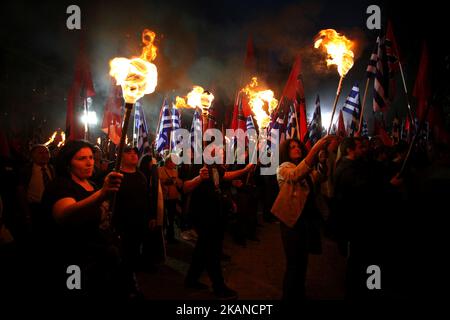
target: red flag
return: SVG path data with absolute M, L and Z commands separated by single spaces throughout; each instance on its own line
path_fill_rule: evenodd
M 390 21 L 388 21 L 386 33 L 385 43 L 387 63 L 389 76 L 389 97 L 390 101 L 393 101 L 395 94 L 396 90 L 395 79 L 395 75 L 399 70 L 400 65 L 399 64 L 399 53 L 398 48 L 395 37 L 393 31 L 392 25 Z
M 66 127 L 66 135 L 68 140 L 81 139 L 84 137 L 84 127 L 79 118 L 84 111 L 83 107 L 87 97 L 91 97 L 95 95 L 88 59 L 85 49 L 84 40 L 81 40 L 79 53 L 76 62 L 74 80 L 68 95 L 67 102 Z
M 239 88 L 234 105 L 231 123 L 231 128 L 235 130 L 239 128 L 245 131 L 246 129 L 246 119 L 249 115 L 253 115 L 251 109 L 248 103 L 248 100 L 245 94 L 241 93 L 241 88 Z M 255 75 L 256 71 L 256 62 L 255 58 L 253 40 L 250 34 L 247 40 L 245 60 L 244 61 L 244 67 L 243 78 L 241 74 L 241 79 L 239 85 L 242 86 L 242 79 L 249 79 Z
M 218 108 L 213 103 L 210 108 L 208 110 L 208 118 L 207 129 L 215 129 L 217 128 L 218 118 Z
M 340 110 L 339 115 L 338 122 L 338 126 L 337 135 L 341 137 L 346 137 L 347 135 L 345 127 L 344 119 L 342 110 Z
M 419 70 L 416 79 L 415 85 L 413 91 L 413 95 L 417 100 L 417 104 L 416 113 L 419 121 L 424 120 L 423 118 L 428 102 L 431 97 L 431 87 L 429 73 L 429 55 L 427 46 L 425 41 L 422 46 L 422 52 L 420 62 Z
M 232 123 L 231 128 L 234 130 L 241 129 L 245 131 L 246 131 L 246 116 L 244 115 L 243 106 L 244 103 L 248 105 L 248 103 L 246 103 L 247 98 L 246 100 L 245 94 L 241 93 L 239 93 L 236 100 L 234 107 Z
M 374 134 L 378 136 L 381 140 L 385 146 L 393 146 L 393 141 L 389 136 L 385 129 L 383 124 L 381 123 L 376 119 L 374 121 Z
M 111 141 L 116 145 L 118 145 L 120 141 L 121 134 L 122 128 L 122 109 L 123 100 L 121 92 L 121 87 L 114 84 L 114 81 L 111 81 L 110 93 L 105 105 L 102 126 L 102 131 L 106 133 Z
M 292 68 L 288 79 L 283 91 L 282 96 L 289 99 L 289 100 L 296 101 L 298 105 L 296 109 L 298 115 L 299 113 L 299 107 L 300 103 L 304 103 L 304 92 L 303 83 L 301 77 L 301 59 L 298 54 Z
M 286 115 L 291 105 L 293 106 L 295 111 L 298 116 L 299 122 L 299 128 L 300 138 L 303 142 L 307 132 L 307 128 L 306 109 L 304 91 L 303 83 L 301 73 L 301 59 L 299 55 L 298 55 L 295 60 L 293 65 L 289 76 L 283 91 L 282 96 L 280 100 L 280 106 Z
M 308 132 L 306 114 L 306 107 L 304 103 L 301 103 L 299 108 L 300 110 L 299 118 L 298 119 L 299 123 L 299 127 L 300 141 L 305 141 L 305 138 Z
M 252 73 L 256 72 L 256 62 L 254 48 L 253 40 L 251 35 L 247 38 L 246 55 L 244 63 L 245 68 L 248 73 Z

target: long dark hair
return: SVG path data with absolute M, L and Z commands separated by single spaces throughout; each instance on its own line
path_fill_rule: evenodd
M 55 164 L 55 168 L 58 176 L 69 178 L 71 177 L 70 171 L 70 167 L 71 161 L 75 154 L 80 150 L 84 148 L 90 148 L 94 154 L 95 149 L 93 145 L 88 141 L 84 140 L 70 140 L 62 147 L 57 156 Z
M 286 139 L 282 144 L 281 142 L 279 153 L 279 163 L 281 164 L 285 162 L 293 162 L 293 161 L 289 156 L 290 146 L 291 142 L 294 142 L 298 144 L 300 148 L 302 153 L 302 157 L 300 161 L 306 156 L 308 152 L 304 144 L 296 138 L 291 138 L 293 139 Z

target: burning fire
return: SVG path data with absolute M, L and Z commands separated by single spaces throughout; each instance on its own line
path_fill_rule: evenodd
M 61 132 L 61 140 L 58 144 L 57 146 L 58 148 L 63 146 L 65 144 L 65 140 L 66 136 L 65 137 L 65 132 Z
M 142 33 L 142 41 L 144 45 L 141 56 L 137 58 L 130 59 L 119 57 L 110 61 L 110 75 L 115 78 L 117 85 L 121 85 L 124 98 L 126 102 L 134 104 L 136 101 L 146 94 L 154 92 L 157 84 L 157 68 L 151 61 L 155 60 L 157 53 L 157 48 L 153 43 L 156 36 L 154 32 L 146 29 Z
M 57 131 L 54 131 L 52 135 L 46 143 L 43 144 L 46 146 L 50 145 L 54 141 L 57 134 Z
M 249 104 L 254 114 L 259 128 L 262 129 L 267 127 L 270 121 L 270 115 L 277 106 L 279 102 L 274 98 L 274 94 L 272 90 L 257 90 L 258 84 L 257 77 L 253 77 L 250 84 L 249 84 L 244 88 L 240 91 L 246 94 L 249 100 Z M 263 108 L 267 104 L 267 111 Z
M 354 42 L 346 38 L 345 36 L 338 33 L 333 29 L 326 29 L 320 31 L 316 38 L 314 45 L 316 49 L 320 47 L 326 52 L 328 56 L 327 61 L 327 66 L 332 65 L 337 65 L 338 72 L 341 77 L 344 77 L 352 67 L 354 63 L 354 54 L 352 50 Z
M 204 113 L 208 111 L 214 99 L 214 95 L 210 92 L 206 91 L 200 86 L 194 86 L 192 91 L 188 93 L 186 99 L 180 97 L 176 97 L 176 108 L 201 108 Z
M 43 144 L 46 146 L 48 146 L 54 143 L 58 142 L 57 146 L 58 148 L 64 145 L 65 143 L 65 134 L 62 130 L 60 133 L 60 139 L 58 136 L 58 130 L 56 131 L 54 131 L 52 135 L 46 143 Z

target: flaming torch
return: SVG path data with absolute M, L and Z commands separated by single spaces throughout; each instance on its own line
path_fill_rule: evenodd
M 49 146 L 55 139 L 57 134 L 57 131 L 54 131 L 52 135 L 46 143 L 44 143 L 45 146 Z
M 267 128 L 269 124 L 270 120 L 270 115 L 277 106 L 279 102 L 274 97 L 274 92 L 271 90 L 257 90 L 259 86 L 257 79 L 257 77 L 253 77 L 250 84 L 247 85 L 242 91 L 247 97 L 249 102 L 248 103 L 254 115 L 260 131 Z M 267 103 L 268 111 L 265 110 L 264 107 Z
M 241 90 L 241 93 L 245 94 L 248 100 L 248 104 L 250 107 L 258 126 L 259 131 L 263 140 L 267 140 L 266 133 L 266 129 L 271 121 L 270 114 L 275 110 L 278 105 L 278 100 L 274 98 L 274 92 L 268 89 L 264 90 L 261 87 L 258 83 L 257 77 L 252 77 L 251 81 L 246 87 Z M 257 153 L 252 153 L 253 157 L 255 157 Z M 253 163 L 254 158 L 250 159 Z M 246 178 L 249 179 L 250 175 Z M 263 147 L 263 144 L 259 145 Z
M 186 99 L 181 98 L 176 96 L 176 104 L 177 108 L 192 108 L 196 109 L 197 108 L 201 109 L 202 113 L 203 133 L 205 132 L 208 127 L 208 119 L 209 109 L 211 106 L 214 99 L 214 95 L 210 92 L 206 90 L 199 86 L 194 86 L 192 90 L 187 95 Z
M 203 133 L 207 128 L 208 117 L 209 109 L 214 99 L 214 95 L 208 91 L 204 90 L 201 86 L 194 86 L 193 90 L 187 94 L 187 105 L 193 108 L 200 108 L 202 111 Z
M 354 54 L 352 50 L 354 43 L 343 35 L 339 34 L 333 29 L 326 29 L 320 31 L 316 38 L 314 45 L 316 49 L 320 47 L 323 51 L 327 53 L 327 66 L 332 65 L 337 65 L 337 70 L 340 76 L 340 80 L 338 86 L 331 116 L 330 124 L 328 130 L 328 135 L 330 132 L 337 103 L 341 92 L 343 79 L 352 67 L 354 62 Z
M 156 58 L 157 48 L 153 43 L 156 35 L 153 31 L 146 29 L 142 33 L 142 41 L 144 45 L 141 56 L 135 58 L 129 59 L 121 57 L 117 57 L 110 61 L 110 75 L 115 78 L 117 85 L 121 85 L 123 95 L 125 102 L 125 115 L 123 123 L 122 132 L 118 150 L 118 154 L 115 165 L 115 171 L 119 171 L 121 163 L 124 146 L 130 117 L 133 106 L 138 100 L 146 94 L 154 92 L 157 84 L 157 67 L 151 62 Z
M 65 132 L 61 131 L 61 140 L 58 144 L 57 146 L 58 148 L 62 147 L 65 143 L 66 137 Z

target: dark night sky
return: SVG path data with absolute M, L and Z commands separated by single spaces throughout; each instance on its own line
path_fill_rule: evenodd
M 66 30 L 66 9 L 69 4 L 78 4 L 81 9 L 83 30 L 86 34 L 92 74 L 97 95 L 94 99 L 94 106 L 101 115 L 108 90 L 108 61 L 115 56 L 128 56 L 140 54 L 140 33 L 145 27 L 154 30 L 158 35 L 159 55 L 155 62 L 159 73 L 157 93 L 142 99 L 151 128 L 157 125 L 154 119 L 158 113 L 163 96 L 184 95 L 194 84 L 217 88 L 228 106 L 237 88 L 245 54 L 246 41 L 249 34 L 253 35 L 257 56 L 266 72 L 262 77 L 279 98 L 295 54 L 301 53 L 303 62 L 303 72 L 308 114 L 313 112 L 315 96 L 320 93 L 323 112 L 331 108 L 338 79 L 335 69 L 326 70 L 312 47 L 314 35 L 321 29 L 334 28 L 357 42 L 355 65 L 346 78 L 339 105 L 343 103 L 355 80 L 362 88 L 365 83 L 365 70 L 377 32 L 366 29 L 367 5 L 378 3 L 373 1 L 266 1 L 155 1 L 122 1 L 50 2 L 36 3 L 16 1 L 3 4 L 0 33 L 2 40 L 3 69 L 8 64 L 7 72 L 2 72 L 0 84 L 3 97 L 2 120 L 20 113 L 19 122 L 26 123 L 23 112 L 49 118 L 50 126 L 64 126 L 66 105 L 64 99 L 73 78 L 73 68 L 81 32 Z M 443 78 L 448 51 L 435 41 L 442 40 L 444 30 L 439 30 L 446 16 L 440 5 L 431 5 L 429 0 L 426 5 L 407 4 L 380 4 L 384 21 L 389 14 L 392 18 L 395 32 L 403 54 L 409 90 L 412 91 L 419 55 L 421 41 L 426 38 L 430 43 L 434 65 L 433 79 L 436 84 Z M 399 80 L 397 97 L 388 115 L 406 113 Z M 11 73 L 11 62 L 17 65 L 17 72 Z M 24 82 L 23 89 L 10 85 Z M 52 98 L 41 99 L 43 93 Z M 368 118 L 371 111 L 367 108 Z

